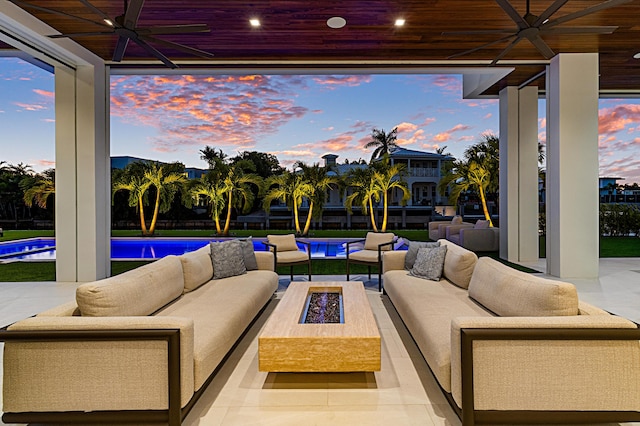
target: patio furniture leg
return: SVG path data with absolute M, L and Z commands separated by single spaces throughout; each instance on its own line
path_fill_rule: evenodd
M 311 263 L 309 260 L 308 265 L 308 273 L 309 281 L 313 280 L 311 278 Z
M 371 266 L 368 266 L 368 277 L 370 281 L 371 278 Z
M 293 281 L 293 266 L 290 266 L 290 280 Z

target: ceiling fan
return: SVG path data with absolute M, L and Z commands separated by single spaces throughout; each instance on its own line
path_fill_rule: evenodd
M 522 17 L 508 0 L 495 0 L 498 4 L 517 26 L 517 30 L 487 30 L 443 32 L 442 35 L 469 35 L 492 34 L 506 34 L 505 36 L 496 40 L 466 51 L 458 53 L 448 57 L 450 59 L 465 55 L 505 41 L 512 41 L 492 60 L 491 65 L 495 65 L 498 61 L 508 54 L 514 46 L 524 39 L 529 40 L 534 47 L 548 60 L 556 54 L 540 36 L 547 34 L 610 34 L 616 30 L 618 26 L 608 26 L 556 27 L 559 25 L 599 11 L 629 2 L 633 0 L 609 0 L 573 13 L 551 20 L 551 16 L 566 4 L 568 0 L 556 0 L 539 16 L 530 13 L 530 1 L 526 0 L 526 12 Z
M 67 38 L 108 35 L 113 34 L 119 35 L 112 59 L 114 63 L 122 61 L 128 44 L 130 40 L 137 44 L 170 68 L 179 67 L 157 49 L 151 46 L 148 42 L 161 45 L 196 56 L 209 58 L 215 56 L 208 52 L 157 38 L 156 35 L 201 33 L 210 32 L 210 28 L 205 24 L 190 24 L 144 27 L 138 27 L 137 23 L 145 0 L 124 0 L 124 14 L 112 18 L 92 4 L 87 0 L 78 0 L 84 5 L 103 19 L 103 22 L 98 22 L 18 0 L 9 0 L 19 6 L 64 16 L 96 25 L 105 28 L 101 31 L 59 34 L 48 36 L 52 38 Z

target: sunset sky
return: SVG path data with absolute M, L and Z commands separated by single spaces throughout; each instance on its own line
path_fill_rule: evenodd
M 423 75 L 291 76 L 263 75 L 259 76 L 113 76 L 111 80 L 111 154 L 115 156 L 127 155 L 165 161 L 182 161 L 186 166 L 206 168 L 206 163 L 199 158 L 199 151 L 207 145 L 220 148 L 230 156 L 245 150 L 268 152 L 277 156 L 283 166 L 290 166 L 295 161 L 322 162 L 320 157 L 327 153 L 339 154 L 338 161 L 364 159 L 369 160 L 372 151 L 363 149 L 373 128 L 388 130 L 398 127 L 398 143 L 406 148 L 433 152 L 438 147 L 447 146 L 447 151 L 457 157 L 485 132 L 498 133 L 498 100 L 461 100 L 461 77 L 456 75 Z M 19 59 L 0 58 L 0 161 L 30 164 L 37 172 L 55 166 L 54 143 L 54 76 Z M 623 177 L 622 183 L 640 182 L 640 100 L 622 100 L 602 99 L 600 103 L 600 175 Z M 545 143 L 544 101 L 539 102 L 539 139 Z

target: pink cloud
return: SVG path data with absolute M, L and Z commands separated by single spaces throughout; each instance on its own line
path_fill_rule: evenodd
M 452 134 L 456 132 L 471 130 L 472 129 L 469 125 L 458 124 L 452 128 L 445 131 L 437 134 L 433 136 L 432 141 L 437 143 L 441 143 L 449 141 L 452 137 Z
M 484 117 L 483 115 L 483 119 L 489 119 L 494 115 L 491 113 L 486 114 Z
M 55 168 L 55 166 L 56 162 L 53 160 L 41 159 L 37 159 L 39 160 L 35 160 L 34 163 L 44 168 Z
M 43 96 L 47 98 L 53 99 L 55 96 L 55 92 L 47 91 L 39 89 L 33 89 L 33 92 L 39 95 Z
M 634 104 L 622 104 L 609 108 L 604 108 L 599 111 L 599 134 L 613 134 L 623 130 L 630 124 L 640 123 L 640 105 Z
M 45 110 L 48 108 L 44 105 L 38 104 L 30 104 L 18 102 L 15 102 L 14 104 L 24 110 L 29 111 L 38 111 Z
M 331 76 L 318 76 L 313 78 L 315 83 L 331 90 L 333 90 L 341 86 L 345 86 L 354 87 L 371 81 L 371 75 L 343 75 L 339 76 L 333 75 Z

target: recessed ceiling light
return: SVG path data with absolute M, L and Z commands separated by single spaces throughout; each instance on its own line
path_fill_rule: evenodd
M 395 24 L 396 27 L 399 27 L 404 25 L 405 23 L 405 19 L 399 18 L 400 19 L 396 19 Z
M 344 18 L 340 17 L 332 17 L 327 20 L 327 24 L 330 28 L 334 28 L 336 29 L 344 27 L 346 25 L 346 21 Z
M 114 26 L 113 22 L 109 19 L 104 18 L 106 19 L 102 20 L 107 24 L 112 27 Z
M 633 58 L 638 59 L 640 59 L 640 52 L 636 53 L 634 56 L 633 54 Z
M 260 27 L 260 20 L 256 18 L 251 18 L 249 22 L 252 27 Z

